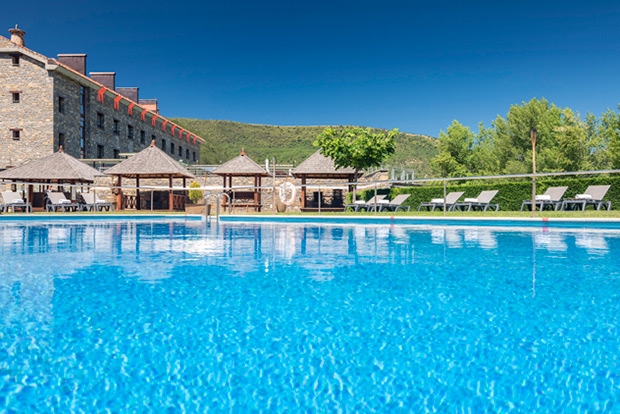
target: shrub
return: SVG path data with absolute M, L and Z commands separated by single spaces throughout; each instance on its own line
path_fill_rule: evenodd
M 195 202 L 203 198 L 203 191 L 201 190 L 189 190 L 189 197 L 192 202 Z M 200 184 L 195 181 L 194 181 L 190 184 L 190 188 L 200 188 Z
M 490 190 L 499 190 L 492 203 L 499 203 L 501 211 L 519 211 L 523 200 L 531 199 L 532 185 L 531 181 L 520 181 L 518 182 L 496 182 L 447 185 L 446 192 L 459 191 L 464 191 L 461 201 L 467 197 L 476 197 L 481 191 Z M 612 202 L 612 209 L 620 211 L 620 177 L 608 177 L 574 178 L 546 178 L 537 180 L 537 194 L 543 194 L 548 187 L 569 186 L 563 198 L 572 198 L 577 194 L 584 193 L 589 185 L 612 185 L 604 199 Z M 432 186 L 406 187 L 392 188 L 389 192 L 389 198 L 391 199 L 400 194 L 412 194 L 403 204 L 411 207 L 412 211 L 417 209 L 422 202 L 427 202 L 434 198 L 443 198 L 443 185 L 434 185 Z M 368 189 L 357 193 L 360 199 L 369 200 L 374 194 L 374 189 Z M 389 190 L 379 189 L 377 194 L 386 194 Z M 351 200 L 351 192 L 347 196 L 347 200 Z

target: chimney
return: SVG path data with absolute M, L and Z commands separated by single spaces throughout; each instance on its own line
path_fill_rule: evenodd
M 119 93 L 132 101 L 136 103 L 139 103 L 139 88 L 137 87 L 120 87 L 115 90 Z
M 90 72 L 89 77 L 94 81 L 99 83 L 112 90 L 115 90 L 115 78 L 116 72 Z
M 153 99 L 141 99 L 138 101 L 139 105 L 140 105 L 146 109 L 156 114 L 159 114 L 158 103 L 157 99 Z
M 15 28 L 8 29 L 11 34 L 11 38 L 10 41 L 20 46 L 24 47 L 25 45 L 24 37 L 26 33 L 26 32 L 18 28 L 18 26 L 16 23 Z
M 83 75 L 86 75 L 86 60 L 87 54 L 58 54 L 57 58 L 60 63 L 67 66 Z

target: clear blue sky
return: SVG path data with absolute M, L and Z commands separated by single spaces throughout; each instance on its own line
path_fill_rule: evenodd
M 569 107 L 585 115 L 589 111 L 598 116 L 608 108 L 616 109 L 620 100 L 620 1 L 611 1 L 305 1 L 229 1 L 176 2 L 168 0 L 91 2 L 70 0 L 61 2 L 17 1 L 3 3 L 0 29 L 5 37 L 16 22 L 27 32 L 25 45 L 50 57 L 62 53 L 88 53 L 88 71 L 117 71 L 117 86 L 139 86 L 141 98 L 158 97 L 162 115 L 280 125 L 309 125 L 348 124 L 387 128 L 436 136 L 455 119 L 475 129 L 480 120 L 488 124 L 499 114 L 504 116 L 512 104 L 542 96 L 562 107 Z

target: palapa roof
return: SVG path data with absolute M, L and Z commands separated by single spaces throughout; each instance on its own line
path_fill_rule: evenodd
M 355 170 L 349 167 L 343 168 L 336 168 L 333 160 L 325 155 L 321 154 L 319 149 L 291 172 L 295 176 L 299 176 L 304 175 L 311 178 L 336 178 L 348 176 L 355 174 Z
M 49 156 L 35 160 L 29 161 L 17 167 L 0 172 L 0 180 L 12 180 L 38 182 L 68 182 L 74 181 L 79 182 L 95 182 L 95 177 L 104 176 L 101 172 L 87 165 L 75 158 L 65 153 L 61 148 L 59 151 Z
M 166 178 L 171 175 L 175 178 L 195 178 L 192 174 L 180 164 L 162 150 L 156 147 L 153 140 L 151 145 L 140 152 L 112 167 L 106 170 L 106 174 L 134 178 L 137 176 L 148 178 Z
M 219 166 L 211 172 L 215 174 L 225 176 L 223 175 L 236 176 L 269 176 L 269 174 L 258 164 L 246 155 L 245 150 L 242 148 L 241 154 L 238 156 Z

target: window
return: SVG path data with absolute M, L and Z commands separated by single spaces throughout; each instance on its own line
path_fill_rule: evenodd
M 190 156 L 190 154 L 189 149 L 186 149 L 186 159 L 189 160 Z
M 81 87 L 80 90 L 80 154 L 82 158 L 86 158 L 86 153 L 87 139 L 86 135 L 87 113 L 86 107 L 87 103 L 87 90 L 85 87 Z
M 105 121 L 104 114 L 99 112 L 97 114 L 97 126 L 102 129 L 104 129 L 104 119 Z
M 156 136 L 154 135 L 152 135 L 151 138 L 152 141 L 155 141 L 156 140 Z
M 20 140 L 21 136 L 21 133 L 22 129 L 11 129 L 12 133 L 12 138 L 17 141 Z
M 171 155 L 175 156 L 174 155 L 175 151 L 175 147 L 174 143 L 171 143 L 170 146 L 170 151 Z
M 142 130 L 140 132 L 140 142 L 141 144 L 145 144 L 145 132 L 146 131 Z
M 128 124 L 127 134 L 127 138 L 133 140 L 134 138 L 134 130 L 133 126 L 129 125 Z
M 183 151 L 182 147 L 180 145 L 179 148 L 178 153 L 179 157 L 182 157 Z
M 113 152 L 113 158 L 116 159 L 120 158 L 120 151 L 118 149 L 114 149 Z
M 104 149 L 103 145 L 97 145 L 97 158 L 102 159 L 100 158 L 105 158 L 105 147 Z
M 20 103 L 20 95 L 21 93 L 17 91 L 13 91 L 15 92 L 12 92 L 12 102 L 15 103 Z
M 58 99 L 58 112 L 60 113 L 64 113 L 64 104 L 65 98 L 59 96 Z
M 120 125 L 118 120 L 114 119 L 113 121 L 114 125 L 114 129 L 113 130 L 114 134 L 118 135 L 120 132 Z
M 65 137 L 64 133 L 59 133 L 58 136 L 58 144 L 59 148 L 62 147 L 64 148 L 65 144 Z
M 196 156 L 196 152 L 192 152 L 193 163 L 194 162 L 196 162 L 197 161 Z
M 166 151 L 166 140 L 163 140 L 162 138 L 161 149 L 164 151 Z
M 20 64 L 20 56 L 18 55 L 11 55 L 12 61 L 12 65 L 15 66 L 19 66 Z

